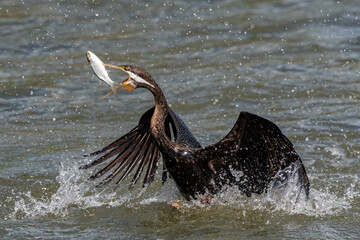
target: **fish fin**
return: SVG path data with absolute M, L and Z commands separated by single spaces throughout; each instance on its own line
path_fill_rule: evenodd
M 110 85 L 112 90 L 113 91 L 111 91 L 101 99 L 105 99 L 105 98 L 113 93 L 114 93 L 116 97 L 116 94 L 117 90 L 118 90 L 123 87 L 123 85 L 118 83 L 115 83 L 115 82 Z
M 116 95 L 118 89 L 119 89 L 124 85 L 114 82 L 111 84 L 111 88 L 114 94 Z
M 104 99 L 113 93 L 113 91 L 111 91 L 103 97 L 101 98 Z

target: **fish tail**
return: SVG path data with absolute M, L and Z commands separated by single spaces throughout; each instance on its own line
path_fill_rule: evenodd
M 112 93 L 113 92 L 116 96 L 117 90 L 119 90 L 122 86 L 122 85 L 118 83 L 114 82 L 111 84 Z
M 104 99 L 113 93 L 116 95 L 117 90 L 119 90 L 122 86 L 123 88 L 123 85 L 115 82 L 113 82 L 109 83 L 109 84 L 112 90 L 113 91 L 111 91 L 106 95 L 101 99 Z

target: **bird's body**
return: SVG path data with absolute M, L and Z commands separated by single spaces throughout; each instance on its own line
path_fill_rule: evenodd
M 167 180 L 167 173 L 173 179 L 183 196 L 188 200 L 198 198 L 205 194 L 212 195 L 217 193 L 229 186 L 237 186 L 241 192 L 249 196 L 253 193 L 261 193 L 267 190 L 270 184 L 278 185 L 286 182 L 290 175 L 297 174 L 299 184 L 309 196 L 309 181 L 301 160 L 290 141 L 284 136 L 276 125 L 261 117 L 245 112 L 241 112 L 232 130 L 218 143 L 205 147 L 201 146 L 183 122 L 168 105 L 164 95 L 159 86 L 145 70 L 132 66 L 123 66 L 119 68 L 129 74 L 129 78 L 123 81 L 123 87 L 128 91 L 141 87 L 148 89 L 154 96 L 155 106 L 146 112 L 141 118 L 137 127 L 105 148 L 90 155 L 105 153 L 102 157 L 83 167 L 87 168 L 105 161 L 116 155 L 116 157 L 106 166 L 90 178 L 94 179 L 100 177 L 111 169 L 115 169 L 102 183 L 107 183 L 117 176 L 120 171 L 125 170 L 117 183 L 123 180 L 134 168 L 138 166 L 132 181 L 131 187 L 137 182 L 146 165 L 148 165 L 144 179 L 144 186 L 153 180 L 161 154 L 164 164 L 163 181 Z

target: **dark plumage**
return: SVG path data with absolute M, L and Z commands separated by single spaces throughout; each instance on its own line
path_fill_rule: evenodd
M 105 167 L 89 178 L 95 179 L 114 169 L 101 183 L 106 183 L 110 181 L 123 171 L 116 183 L 120 182 L 124 179 L 137 167 L 130 186 L 133 187 L 146 167 L 146 172 L 143 182 L 144 186 L 152 182 L 161 156 L 164 162 L 163 183 L 167 178 L 167 173 L 174 180 L 183 196 L 188 200 L 197 198 L 205 194 L 216 194 L 227 186 L 238 186 L 239 190 L 248 196 L 254 193 L 263 193 L 273 183 L 277 185 L 286 183 L 290 174 L 297 174 L 299 184 L 309 197 L 309 181 L 303 163 L 293 147 L 292 143 L 285 137 L 277 126 L 268 120 L 247 112 L 241 112 L 232 130 L 218 143 L 202 148 L 190 131 L 183 122 L 168 105 L 163 93 L 158 85 L 146 71 L 138 67 L 130 66 L 118 67 L 128 73 L 130 77 L 123 82 L 123 86 L 128 92 L 140 87 L 148 89 L 154 96 L 155 106 L 142 115 L 138 125 L 126 134 L 101 150 L 89 155 L 103 154 L 100 158 L 80 168 L 88 168 L 108 160 L 109 162 Z

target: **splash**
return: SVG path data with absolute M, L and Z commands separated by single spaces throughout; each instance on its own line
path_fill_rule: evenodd
M 339 184 L 337 179 L 333 181 L 327 178 L 323 180 L 326 182 L 321 184 L 320 189 L 317 184 L 311 185 L 310 196 L 308 199 L 303 190 L 299 187 L 297 174 L 293 174 L 283 186 L 269 188 L 267 192 L 262 194 L 253 194 L 250 198 L 241 193 L 236 187 L 231 187 L 223 192 L 216 195 L 212 198 L 210 205 L 205 206 L 198 201 L 192 201 L 190 204 L 186 202 L 183 206 L 188 208 L 199 207 L 205 207 L 210 209 L 219 205 L 235 208 L 237 212 L 241 212 L 245 214 L 246 211 L 258 210 L 271 213 L 282 213 L 286 215 L 302 215 L 316 217 L 333 216 L 340 215 L 352 208 L 352 205 L 360 195 L 359 188 L 360 182 L 357 175 L 353 175 L 341 176 L 342 180 L 350 183 L 346 188 L 334 187 Z M 333 189 L 338 189 L 335 193 Z
M 274 189 L 262 195 L 253 195 L 250 199 L 244 196 L 240 196 L 231 189 L 216 199 L 217 203 L 222 204 L 226 204 L 245 209 L 259 210 L 271 212 L 282 212 L 291 215 L 298 215 L 317 216 L 315 217 L 330 215 L 335 215 L 350 208 L 350 203 L 346 197 L 338 197 L 334 194 L 324 191 L 320 191 L 316 189 L 311 189 L 311 196 L 307 200 L 304 193 L 299 195 L 298 186 L 290 184 L 285 188 L 281 189 Z M 241 206 L 237 205 L 241 201 Z
M 114 191 L 110 191 L 107 189 L 97 192 L 94 183 L 86 181 L 87 173 L 78 170 L 78 166 L 66 163 L 62 163 L 60 169 L 59 174 L 56 179 L 59 185 L 59 187 L 55 193 L 48 198 L 43 197 L 39 199 L 33 197 L 30 191 L 18 195 L 24 195 L 15 201 L 14 210 L 10 217 L 13 218 L 33 218 L 47 215 L 64 216 L 68 215 L 71 209 L 76 208 L 86 209 L 87 208 L 105 206 L 103 205 L 112 206 L 118 206 L 132 198 L 131 195 L 120 196 Z
M 59 186 L 55 193 L 47 197 L 42 197 L 38 198 L 34 197 L 31 191 L 23 193 L 18 193 L 19 198 L 15 201 L 13 210 L 9 217 L 14 219 L 25 218 L 36 218 L 50 215 L 63 217 L 73 213 L 75 209 L 84 209 L 102 207 L 117 207 L 126 204 L 127 207 L 146 207 L 154 203 L 165 203 L 181 199 L 182 205 L 185 209 L 204 208 L 210 209 L 219 205 L 244 211 L 251 210 L 258 210 L 272 212 L 281 212 L 285 214 L 293 215 L 298 214 L 317 217 L 331 215 L 336 215 L 351 209 L 352 202 L 359 197 L 359 178 L 356 176 L 349 176 L 348 182 L 352 182 L 341 193 L 332 191 L 325 187 L 322 189 L 313 184 L 311 190 L 310 198 L 306 200 L 305 193 L 299 194 L 299 187 L 295 178 L 290 179 L 288 183 L 285 187 L 270 189 L 267 193 L 259 195 L 253 194 L 251 198 L 246 197 L 234 187 L 229 188 L 225 191 L 214 196 L 211 201 L 211 205 L 203 205 L 197 200 L 189 202 L 182 199 L 174 183 L 169 180 L 163 187 L 158 179 L 152 184 L 159 185 L 159 188 L 153 187 L 146 189 L 139 188 L 128 191 L 125 185 L 113 191 L 113 187 L 95 188 L 96 183 L 86 181 L 89 172 L 78 170 L 78 166 L 63 161 L 59 169 L 59 175 L 55 178 Z M 336 183 L 330 183 L 332 186 Z M 329 182 L 328 179 L 324 181 Z

